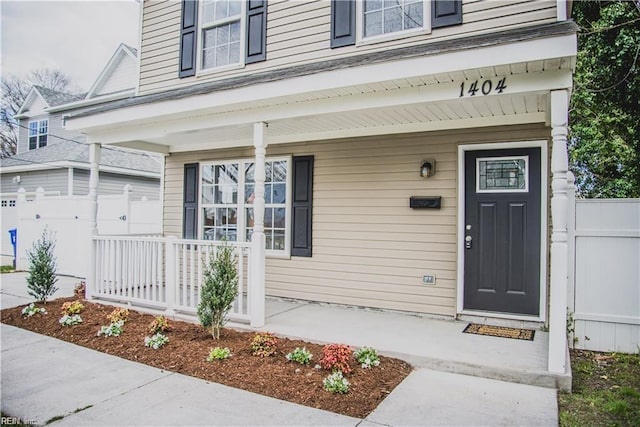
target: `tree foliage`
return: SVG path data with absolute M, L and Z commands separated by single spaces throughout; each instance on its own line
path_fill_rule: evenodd
M 216 253 L 211 255 L 205 268 L 204 275 L 204 282 L 201 288 L 200 301 L 197 309 L 197 313 L 201 323 L 205 327 L 209 327 L 212 335 L 214 339 L 219 339 L 221 329 L 226 323 L 227 319 L 227 315 L 237 295 L 238 285 L 237 259 L 234 253 L 234 248 L 226 243 L 217 249 Z
M 579 43 L 570 117 L 570 137 L 569 144 L 571 168 L 576 175 L 579 196 L 594 198 L 611 198 L 640 197 L 640 76 L 639 72 L 640 34 L 640 5 L 632 1 L 579 1 L 573 3 L 575 21 L 581 28 L 578 38 Z
M 46 302 L 47 298 L 54 294 L 57 290 L 54 284 L 58 281 L 57 274 L 57 264 L 54 255 L 55 241 L 52 235 L 45 228 L 40 239 L 33 243 L 32 249 L 27 252 L 29 265 L 29 273 L 27 280 L 28 293 L 32 296 L 39 302 Z
M 78 92 L 72 86 L 71 78 L 67 75 L 60 71 L 46 68 L 30 71 L 25 79 L 13 75 L 6 77 L 3 76 L 0 82 L 0 90 L 2 94 L 2 100 L 0 106 L 0 158 L 8 157 L 16 153 L 17 145 L 18 126 L 14 118 L 17 113 L 24 102 L 32 86 L 36 85 L 59 92 L 69 92 L 73 93 Z

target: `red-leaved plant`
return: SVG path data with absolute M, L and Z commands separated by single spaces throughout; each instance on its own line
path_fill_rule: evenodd
M 336 371 L 340 371 L 344 374 L 351 373 L 352 370 L 349 364 L 352 357 L 352 350 L 347 345 L 341 344 L 330 344 L 323 347 L 323 355 L 320 361 L 320 365 L 325 369 Z

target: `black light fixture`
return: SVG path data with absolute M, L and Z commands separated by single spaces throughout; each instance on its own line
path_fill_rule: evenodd
M 423 161 L 420 170 L 420 175 L 422 178 L 429 177 L 433 176 L 435 174 L 436 166 L 435 168 L 436 163 L 434 159 L 428 159 Z

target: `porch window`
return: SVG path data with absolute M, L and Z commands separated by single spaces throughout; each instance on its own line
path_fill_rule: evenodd
M 207 240 L 250 241 L 254 226 L 253 202 L 255 197 L 255 167 L 253 162 L 248 159 L 208 164 L 202 165 L 201 186 L 202 238 Z M 266 250 L 276 254 L 289 254 L 290 211 L 289 204 L 290 184 L 289 159 L 268 159 L 265 163 L 266 174 L 265 185 L 265 214 L 264 223 L 266 242 Z
M 362 38 L 365 39 L 379 37 L 386 35 L 426 30 L 425 22 L 428 15 L 427 8 L 428 2 L 421 0 L 364 0 L 362 8 Z
M 205 70 L 240 64 L 241 60 L 241 37 L 242 7 L 243 1 L 237 0 L 203 0 L 201 14 L 201 36 L 202 43 L 200 55 L 201 59 L 201 69 Z
M 48 119 L 42 120 L 29 122 L 29 151 L 37 148 L 46 146 L 48 139 Z

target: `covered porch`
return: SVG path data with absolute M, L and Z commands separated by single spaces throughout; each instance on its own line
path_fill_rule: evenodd
M 165 93 L 146 95 L 71 117 L 68 127 L 84 130 L 92 147 L 92 171 L 96 170 L 101 146 L 110 144 L 174 155 L 217 150 L 253 148 L 255 169 L 255 222 L 251 244 L 241 250 L 250 252 L 243 297 L 246 302 L 246 319 L 254 329 L 265 327 L 277 333 L 277 316 L 269 317 L 269 303 L 265 304 L 266 261 L 264 227 L 265 157 L 272 146 L 284 151 L 287 145 L 377 136 L 423 134 L 427 140 L 431 132 L 462 131 L 470 135 L 474 130 L 505 126 L 543 126 L 548 130 L 541 145 L 550 151 L 551 165 L 542 171 L 551 197 L 551 234 L 542 254 L 543 272 L 540 301 L 541 311 L 538 321 L 549 326 L 550 334 L 538 333 L 540 358 L 535 363 L 526 356 L 530 349 L 522 351 L 522 359 L 511 355 L 520 344 L 500 344 L 497 353 L 487 352 L 487 359 L 464 359 L 474 354 L 473 345 L 453 341 L 448 354 L 438 335 L 424 342 L 434 344 L 433 360 L 456 360 L 456 366 L 479 366 L 501 360 L 496 354 L 504 350 L 503 357 L 528 361 L 512 369 L 565 374 L 567 370 L 566 314 L 567 300 L 567 216 L 568 166 L 566 146 L 568 102 L 576 47 L 573 27 L 569 23 L 553 25 L 531 36 L 523 30 L 495 40 L 474 39 L 455 45 L 406 48 L 399 57 L 362 58 L 332 61 L 323 68 L 302 65 L 293 71 L 264 73 L 253 79 L 220 80 L 205 87 L 195 86 Z M 172 314 L 171 299 L 188 289 L 195 295 L 198 281 L 197 264 L 183 264 L 165 248 L 164 276 L 172 289 L 165 293 L 167 313 Z M 97 242 L 109 236 L 96 236 L 92 243 L 93 267 L 88 286 L 99 297 L 101 259 Z M 458 212 L 453 251 L 460 254 L 464 245 L 464 219 Z M 458 304 L 451 308 L 455 317 L 460 314 L 462 265 L 458 257 L 458 289 L 450 288 Z M 460 197 L 461 184 L 454 165 L 449 182 Z M 422 334 L 416 332 L 395 347 L 414 346 Z M 363 322 L 352 320 L 356 337 L 362 334 Z M 90 185 L 92 198 L 97 188 L 97 173 L 93 173 Z M 309 310 L 313 306 L 305 304 L 292 310 Z M 478 337 L 466 337 L 466 342 L 473 343 Z M 181 241 L 188 251 L 192 250 L 188 242 Z M 444 335 L 462 335 L 450 330 Z M 451 141 L 452 150 L 461 142 Z M 449 325 L 457 325 L 456 321 L 444 321 Z M 356 309 L 357 314 L 369 314 Z

